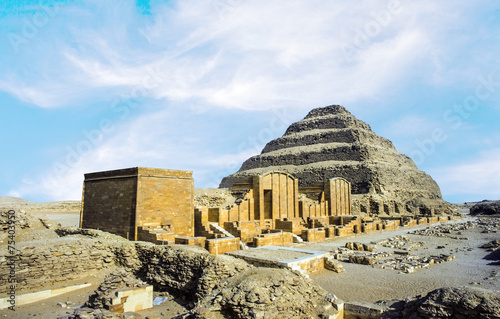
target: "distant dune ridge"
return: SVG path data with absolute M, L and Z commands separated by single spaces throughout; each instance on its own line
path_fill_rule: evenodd
M 0 196 L 0 209 L 6 209 L 23 210 L 27 212 L 34 213 L 49 213 L 79 213 L 81 206 L 81 201 L 67 201 L 45 202 L 33 202 L 21 198 L 5 196 Z
M 429 175 L 418 169 L 412 159 L 396 150 L 391 141 L 374 133 L 368 124 L 356 118 L 341 105 L 333 105 L 311 110 L 304 119 L 290 125 L 283 136 L 267 143 L 260 155 L 253 156 L 245 161 L 238 172 L 224 178 L 220 184 L 221 189 L 231 187 L 238 179 L 275 170 L 290 173 L 299 179 L 299 186 L 305 186 L 336 177 L 343 177 L 352 183 L 353 201 L 353 212 L 375 215 L 386 214 L 390 215 L 441 214 L 451 214 L 457 209 L 442 199 L 439 186 Z

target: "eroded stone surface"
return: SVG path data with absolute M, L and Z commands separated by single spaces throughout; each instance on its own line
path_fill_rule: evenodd
M 390 141 L 374 133 L 369 125 L 357 119 L 342 106 L 335 105 L 312 110 L 304 119 L 291 125 L 283 136 L 268 143 L 260 155 L 253 156 L 244 162 L 239 171 L 224 178 L 219 185 L 223 188 L 231 187 L 238 179 L 274 170 L 284 171 L 297 177 L 301 186 L 308 185 L 336 177 L 343 177 L 352 183 L 353 200 L 353 212 L 357 213 L 397 215 L 402 214 L 418 214 L 427 215 L 453 212 L 453 207 L 442 200 L 440 190 L 437 184 L 429 175 L 419 170 L 413 161 L 407 156 L 398 152 Z

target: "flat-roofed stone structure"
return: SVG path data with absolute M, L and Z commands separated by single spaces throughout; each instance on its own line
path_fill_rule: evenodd
M 175 236 L 194 237 L 193 196 L 193 180 L 191 171 L 185 171 L 150 168 L 136 167 L 131 168 L 100 172 L 85 174 L 82 209 L 80 227 L 98 229 L 119 235 L 132 240 L 152 239 L 148 241 L 162 240 L 173 241 Z

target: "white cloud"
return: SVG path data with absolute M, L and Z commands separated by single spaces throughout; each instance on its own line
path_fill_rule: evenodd
M 482 153 L 466 162 L 456 164 L 432 169 L 431 174 L 439 184 L 444 196 L 453 196 L 462 194 L 475 195 L 476 199 L 499 199 L 500 193 L 500 149 L 496 148 Z
M 390 14 L 387 22 L 376 22 L 382 11 L 389 13 L 389 4 L 365 1 L 361 4 L 317 1 L 252 1 L 234 2 L 220 15 L 212 2 L 193 0 L 179 2 L 176 8 L 158 6 L 152 22 L 144 22 L 132 14 L 133 6 L 123 6 L 116 15 L 106 15 L 101 23 L 94 17 L 95 25 L 68 28 L 68 35 L 77 45 L 69 46 L 69 38 L 57 43 L 56 56 L 50 59 L 54 70 L 25 61 L 45 76 L 13 80 L 0 88 L 24 100 L 43 107 L 58 107 L 102 93 L 102 88 L 115 88 L 120 94 L 126 94 L 135 87 L 144 85 L 144 78 L 154 70 L 161 70 L 162 84 L 147 90 L 147 96 L 177 101 L 199 99 L 215 106 L 249 109 L 280 107 L 293 101 L 306 101 L 313 104 L 329 101 L 350 102 L 369 97 L 379 96 L 410 74 L 419 74 L 425 71 L 417 65 L 426 61 L 426 56 L 433 52 L 433 60 L 438 66 L 442 35 L 449 27 L 446 20 L 455 18 L 444 16 L 438 24 L 435 19 L 427 17 L 431 11 L 439 12 L 450 3 L 438 4 L 427 2 L 416 5 L 401 1 L 401 13 Z M 352 58 L 346 58 L 342 50 L 344 43 L 354 47 L 359 31 L 367 38 L 356 48 Z M 113 6 L 91 2 L 104 12 L 118 10 Z M 80 10 L 65 10 L 77 18 L 87 14 L 82 7 Z M 130 32 L 126 24 L 139 26 L 138 34 Z M 60 19 L 51 22 L 64 25 L 68 20 Z M 150 46 L 136 46 L 133 42 L 144 42 Z M 379 26 L 371 32 L 369 26 Z
M 245 144 L 243 148 L 235 154 L 229 153 L 218 153 L 207 148 L 203 130 L 199 131 L 192 127 L 187 128 L 179 115 L 166 109 L 157 112 L 141 116 L 113 124 L 113 129 L 106 132 L 94 130 L 89 134 L 82 136 L 81 140 L 65 147 L 66 152 L 63 156 L 55 160 L 48 168 L 37 175 L 23 180 L 22 184 L 10 190 L 9 195 L 23 198 L 40 197 L 56 200 L 69 199 L 78 200 L 81 196 L 84 173 L 138 166 L 190 170 L 195 170 L 197 185 L 217 187 L 221 178 L 236 171 L 245 159 L 256 153 L 256 148 Z M 190 134 L 185 134 L 188 129 Z

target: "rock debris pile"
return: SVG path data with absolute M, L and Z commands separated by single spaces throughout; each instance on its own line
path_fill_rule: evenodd
M 432 265 L 450 261 L 456 258 L 455 256 L 442 254 L 442 255 L 426 257 L 422 257 L 410 255 L 406 256 L 401 256 L 389 259 L 380 260 L 372 265 L 376 268 L 397 270 L 403 273 L 413 273 L 420 269 L 426 268 Z
M 485 200 L 483 201 L 478 203 L 471 207 L 470 210 L 471 215 L 500 215 L 500 201 L 491 201 Z
M 489 319 L 500 318 L 500 294 L 496 291 L 474 288 L 462 287 L 464 288 L 442 288 L 432 291 L 423 297 L 419 296 L 392 303 L 386 311 L 382 314 L 382 319 L 419 319 L 442 318 L 476 318 Z
M 474 228 L 481 229 L 483 233 L 497 233 L 500 229 L 500 218 L 484 217 L 480 217 L 469 220 L 463 222 L 440 225 L 429 226 L 424 229 L 417 230 L 408 232 L 408 234 L 412 234 L 426 236 L 441 237 L 445 237 L 453 239 L 468 240 L 468 238 L 461 236 L 463 231 L 468 230 Z
M 376 268 L 396 270 L 402 273 L 413 273 L 420 269 L 426 268 L 432 265 L 450 261 L 456 258 L 452 255 L 443 254 L 427 256 L 420 256 L 410 255 L 409 251 L 426 245 L 422 242 L 415 242 L 405 236 L 396 236 L 377 242 L 372 242 L 374 246 L 353 242 L 346 243 L 346 247 L 342 247 L 332 252 L 334 258 L 340 261 L 372 266 Z M 375 251 L 376 246 L 380 246 L 386 248 L 397 249 L 392 252 L 384 251 Z
M 138 279 L 131 273 L 121 268 L 114 271 L 106 277 L 95 292 L 95 294 L 91 296 L 85 306 L 92 308 L 104 309 L 111 306 L 111 299 L 115 296 L 117 291 L 121 289 L 128 288 L 139 288 L 147 286 L 148 284 Z
M 336 314 L 338 301 L 335 296 L 330 295 L 325 291 L 312 283 L 301 275 L 284 269 L 254 268 L 223 281 L 201 301 L 200 305 L 192 311 L 192 318 L 276 318 L 327 318 Z
M 441 237 L 445 237 L 453 239 L 468 240 L 468 238 L 461 236 L 461 231 L 467 230 L 476 226 L 476 224 L 472 221 L 468 221 L 464 223 L 459 223 L 451 224 L 430 226 L 423 229 L 408 232 L 408 234 L 411 234 L 425 236 Z
M 395 236 L 379 242 L 375 243 L 377 245 L 382 246 L 388 248 L 394 248 L 406 251 L 409 251 L 423 246 L 426 244 L 423 242 L 414 242 L 409 238 L 405 236 Z
M 485 249 L 488 251 L 495 251 L 499 249 L 500 247 L 500 240 L 493 240 L 479 247 Z

